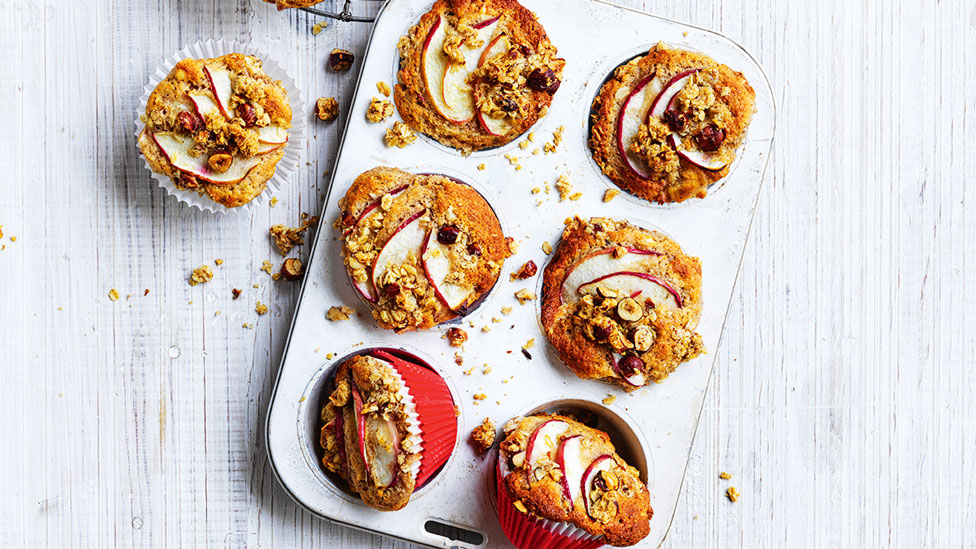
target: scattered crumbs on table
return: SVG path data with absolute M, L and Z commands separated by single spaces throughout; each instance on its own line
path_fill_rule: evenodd
M 109 290 L 108 295 L 111 301 L 117 301 L 119 298 L 119 294 L 117 290 L 113 288 Z

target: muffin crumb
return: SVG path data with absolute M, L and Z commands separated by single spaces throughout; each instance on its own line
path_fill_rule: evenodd
M 396 121 L 392 127 L 387 130 L 385 138 L 386 146 L 391 147 L 395 146 L 399 148 L 403 148 L 417 140 L 416 135 L 410 127 L 400 121 Z
M 740 494 L 737 489 L 733 485 L 727 489 L 726 495 L 731 502 L 737 502 L 738 498 L 739 498 Z
M 732 478 L 730 474 L 724 471 L 720 473 L 719 477 L 724 480 L 728 480 Z
M 389 97 L 391 93 L 391 89 L 388 84 L 384 81 L 377 81 L 376 86 L 377 90 L 386 97 Z
M 468 335 L 462 328 L 452 327 L 447 330 L 445 335 L 449 343 L 453 347 L 461 347 L 466 342 Z
M 313 216 L 304 220 L 300 226 L 295 228 L 291 228 L 281 224 L 272 225 L 269 229 L 269 234 L 274 241 L 282 256 L 286 255 L 297 245 L 305 244 L 301 235 L 311 226 L 318 222 L 318 216 Z
M 206 283 L 212 280 L 213 276 L 213 272 L 209 265 L 201 265 L 201 266 L 193 270 L 189 279 L 189 286 L 195 286 L 202 283 Z
M 621 193 L 621 191 L 617 189 L 607 189 L 604 194 L 603 199 L 604 203 L 612 201 L 613 199 Z
M 256 311 L 258 315 L 263 315 L 268 313 L 268 308 L 266 304 L 262 304 L 259 300 L 256 302 L 255 311 Z
M 262 265 L 260 269 L 268 274 L 272 274 L 273 266 L 269 260 L 263 260 Z M 191 285 L 193 285 L 192 282 Z M 254 286 L 257 287 L 257 285 Z
M 615 395 L 609 395 L 601 401 L 603 402 L 602 403 L 609 406 L 615 402 L 617 398 Z
M 552 246 L 548 241 L 544 241 L 542 245 L 542 251 L 547 255 L 551 254 L 552 252 Z
M 521 305 L 523 305 L 527 302 L 536 299 L 536 295 L 532 292 L 527 289 L 523 288 L 515 292 L 515 296 Z
M 326 316 L 328 320 L 335 322 L 338 321 L 348 320 L 353 312 L 353 309 L 344 305 L 332 306 L 328 311 Z
M 378 123 L 393 115 L 394 111 L 394 107 L 392 102 L 388 100 L 383 100 L 373 97 L 367 109 L 366 116 L 367 121 L 374 123 Z
M 321 121 L 330 121 L 338 117 L 339 111 L 339 105 L 337 100 L 333 97 L 321 97 L 316 100 L 315 114 Z
M 490 418 L 486 417 L 481 424 L 473 429 L 471 433 L 471 438 L 480 454 L 487 452 L 493 446 L 496 434 L 496 427 Z
M 117 290 L 113 288 L 108 292 L 108 295 L 111 301 L 117 301 L 119 298 L 119 294 Z
M 317 35 L 328 26 L 328 22 L 322 22 L 314 24 L 311 31 L 313 35 Z

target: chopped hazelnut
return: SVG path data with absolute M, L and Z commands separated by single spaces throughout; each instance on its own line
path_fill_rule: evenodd
M 108 295 L 111 301 L 117 301 L 119 298 L 119 294 L 117 290 L 113 288 L 108 293 Z
M 329 57 L 329 64 L 334 71 L 341 72 L 349 69 L 354 61 L 355 58 L 353 53 L 342 49 L 337 48 L 332 50 Z
M 242 290 L 235 288 L 233 289 L 232 290 L 232 295 L 234 300 L 238 299 L 240 296 L 242 292 Z
M 230 154 L 224 153 L 218 153 L 211 155 L 208 159 L 208 164 L 213 173 L 222 174 L 228 171 L 233 162 L 233 158 Z
M 536 299 L 536 295 L 532 292 L 527 289 L 522 289 L 518 290 L 514 295 L 521 305 L 523 305 L 527 302 Z
M 635 299 L 628 297 L 620 301 L 617 306 L 617 314 L 624 320 L 634 322 L 638 321 L 642 318 L 644 313 L 643 308 Z
M 529 260 L 517 271 L 510 275 L 511 280 L 523 280 L 536 275 L 538 271 L 538 269 L 534 261 Z
M 294 258 L 288 258 L 282 264 L 280 272 L 281 277 L 290 281 L 299 280 L 303 275 L 303 266 L 301 260 Z
M 326 98 L 318 98 L 316 102 L 315 113 L 318 118 L 323 121 L 329 121 L 334 119 L 338 116 L 339 110 L 339 105 L 337 100 L 332 97 Z
M 453 347 L 460 347 L 464 344 L 468 337 L 468 334 L 463 329 L 456 327 L 452 327 L 447 330 L 446 334 L 449 344 Z
M 655 335 L 652 329 L 647 326 L 638 326 L 634 331 L 632 335 L 634 343 L 634 349 L 640 353 L 644 353 L 650 349 L 655 339 Z

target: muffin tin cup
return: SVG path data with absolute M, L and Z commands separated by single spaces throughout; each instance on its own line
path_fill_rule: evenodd
M 249 213 L 255 204 L 269 204 L 271 196 L 290 180 L 297 169 L 306 146 L 307 126 L 308 119 L 304 95 L 293 77 L 273 58 L 267 52 L 250 44 L 231 40 L 215 40 L 211 39 L 186 46 L 169 56 L 153 71 L 140 99 L 135 121 L 135 130 L 136 143 L 145 126 L 142 120 L 150 94 L 180 61 L 187 58 L 199 59 L 212 58 L 234 53 L 250 55 L 261 60 L 263 69 L 268 76 L 280 82 L 287 92 L 292 112 L 292 126 L 287 130 L 288 138 L 282 158 L 278 161 L 274 175 L 268 180 L 265 190 L 245 205 L 229 208 L 212 200 L 203 193 L 177 188 L 170 177 L 154 172 L 143 157 L 145 166 L 159 186 L 179 201 L 191 207 L 217 214 L 236 214 Z
M 646 476 L 654 512 L 649 534 L 638 547 L 658 547 L 670 528 L 720 340 L 769 155 L 775 121 L 773 94 L 759 64 L 736 43 L 718 34 L 598 0 L 521 0 L 536 15 L 567 64 L 562 84 L 547 115 L 533 129 L 535 140 L 522 147 L 528 135 L 498 150 L 466 157 L 422 139 L 403 149 L 386 147 L 383 137 L 394 120 L 372 125 L 363 117 L 380 80 L 390 84 L 400 36 L 430 8 L 432 0 L 399 0 L 385 4 L 373 28 L 330 182 L 316 237 L 266 421 L 270 465 L 287 493 L 313 514 L 347 525 L 430 546 L 475 548 L 510 545 L 498 517 L 494 454 L 482 454 L 466 439 L 486 416 L 499 425 L 536 403 L 575 402 L 587 409 L 611 411 L 639 442 L 634 453 L 617 452 Z M 661 230 L 702 262 L 703 313 L 698 330 L 709 353 L 681 365 L 666 381 L 628 393 L 617 386 L 579 379 L 554 355 L 539 324 L 537 303 L 518 303 L 516 290 L 536 291 L 538 280 L 511 280 L 509 276 L 530 259 L 541 268 L 548 260 L 541 247 L 559 235 L 566 217 L 631 219 Z M 339 217 L 337 202 L 355 176 L 381 164 L 410 171 L 454 174 L 477 189 L 497 212 L 505 233 L 519 243 L 517 254 L 507 260 L 489 299 L 462 319 L 428 330 L 396 334 L 378 327 L 350 284 L 341 257 L 341 242 L 330 223 Z M 659 41 L 700 51 L 744 74 L 756 91 L 757 110 L 736 166 L 719 193 L 675 207 L 657 207 L 621 196 L 604 203 L 608 183 L 594 168 L 584 134 L 591 101 L 608 72 L 622 59 L 620 55 Z M 404 347 L 434 366 L 452 389 L 458 409 L 459 443 L 436 477 L 415 493 L 407 507 L 395 513 L 376 512 L 331 487 L 295 435 L 294 422 L 310 379 L 322 363 L 323 353 L 347 354 L 370 346 Z M 560 201 L 553 183 L 565 173 L 582 197 Z M 330 322 L 325 311 L 337 305 L 353 306 L 357 316 L 347 321 Z M 470 335 L 461 349 L 450 347 L 444 337 L 448 327 L 461 327 Z M 553 154 L 531 153 L 548 141 L 564 125 L 561 143 Z M 588 40 L 578 40 L 584 29 Z

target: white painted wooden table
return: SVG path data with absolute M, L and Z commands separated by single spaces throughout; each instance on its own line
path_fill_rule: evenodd
M 316 37 L 310 31 L 315 19 L 299 12 L 281 13 L 255 0 L 88 0 L 0 0 L 0 182 L 0 369 L 4 377 L 0 414 L 5 436 L 0 448 L 0 546 L 407 547 L 400 543 L 338 527 L 304 513 L 281 491 L 268 467 L 261 427 L 299 286 L 272 282 L 259 268 L 262 260 L 281 261 L 265 236 L 272 223 L 297 223 L 299 212 L 319 211 L 342 125 L 315 123 L 304 168 L 275 208 L 257 209 L 250 218 L 219 218 L 182 207 L 152 184 L 131 138 L 133 111 L 149 73 L 163 57 L 191 42 L 215 36 L 249 40 L 270 50 L 294 74 L 309 97 L 337 96 L 345 108 L 356 78 L 324 70 L 327 54 L 335 45 L 363 53 L 369 26 L 334 23 Z M 971 547 L 976 545 L 976 154 L 976 9 L 971 0 L 868 0 L 863 2 L 775 0 L 634 0 L 623 3 L 727 33 L 756 55 L 771 77 L 779 109 L 776 143 L 702 421 L 668 547 Z M 213 283 L 192 288 L 185 283 L 191 268 L 223 258 Z M 259 318 L 254 311 L 256 299 L 271 305 L 271 313 Z M 723 496 L 730 484 L 743 494 L 734 505 Z M 240 301 L 230 300 L 232 287 L 245 289 Z M 113 287 L 123 296 L 113 303 L 107 295 Z

